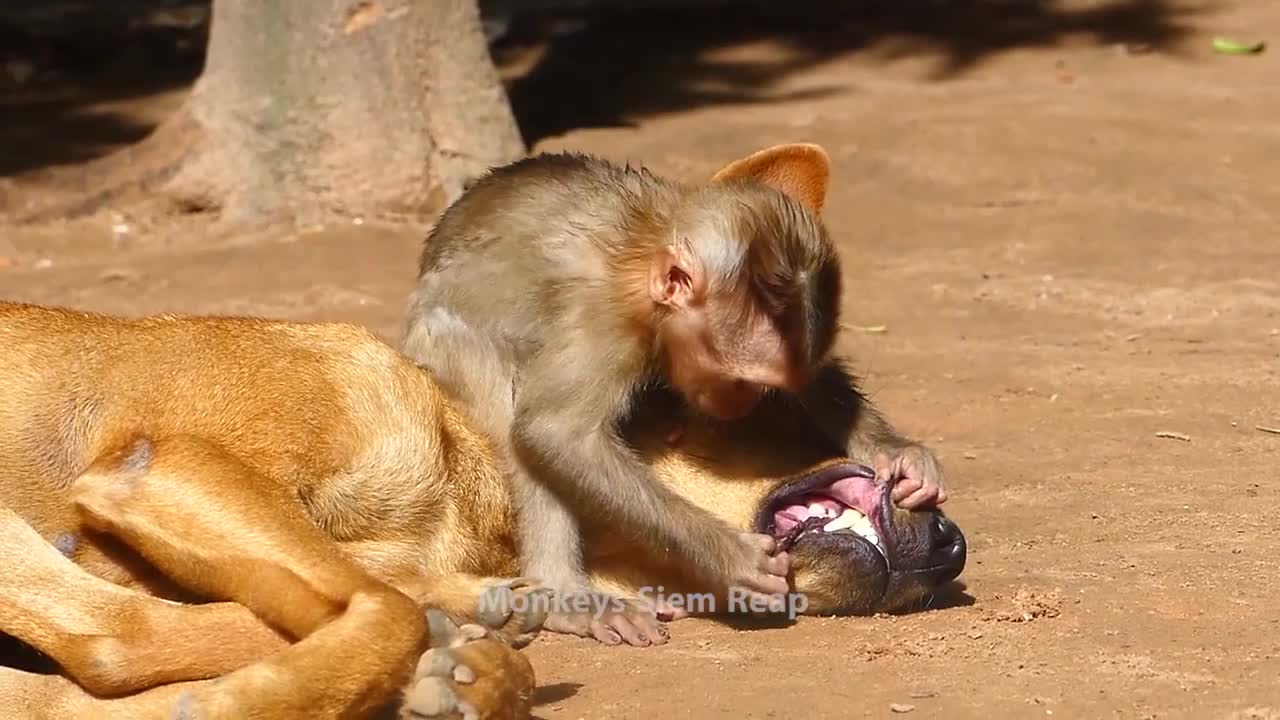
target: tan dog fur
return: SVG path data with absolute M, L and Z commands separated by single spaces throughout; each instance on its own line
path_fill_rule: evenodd
M 78 684 L 100 696 L 119 695 L 163 684 L 232 674 L 194 689 L 198 717 L 334 717 L 363 714 L 407 682 L 418 655 L 426 648 L 421 606 L 441 607 L 460 620 L 471 619 L 486 575 L 512 571 L 511 515 L 503 489 L 484 472 L 489 449 L 457 416 L 428 377 L 366 331 L 345 325 L 303 325 L 243 319 L 160 318 L 125 320 L 26 306 L 0 305 L 0 494 L 6 579 L 0 586 L 0 629 L 51 656 Z M 0 696 L 10 710 L 30 696 L 32 713 L 60 717 L 102 717 L 111 707 L 130 717 L 166 717 L 177 695 L 173 687 L 99 704 L 72 692 L 31 691 L 28 683 L 61 687 L 58 680 L 4 672 L 0 676 Z M 519 709 L 512 699 L 529 693 L 533 677 L 526 661 L 503 643 L 490 641 L 469 648 L 471 664 L 504 668 L 489 696 L 469 698 L 480 709 Z M 78 539 L 70 561 L 49 544 L 68 532 Z M 231 602 L 184 606 L 150 596 L 185 600 L 202 597 Z

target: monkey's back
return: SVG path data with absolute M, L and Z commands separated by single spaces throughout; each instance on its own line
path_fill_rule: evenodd
M 577 154 L 544 154 L 495 169 L 472 185 L 444 214 L 426 240 L 420 259 L 420 272 L 409 320 L 440 308 L 496 341 L 508 343 L 519 358 L 535 351 L 546 334 L 546 319 L 591 309 L 570 307 L 581 290 L 610 282 L 607 259 L 664 204 L 674 202 L 679 188 L 639 168 L 619 166 L 601 159 Z

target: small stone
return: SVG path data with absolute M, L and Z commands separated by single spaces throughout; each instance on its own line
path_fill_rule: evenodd
M 909 697 L 913 699 L 925 699 L 937 697 L 939 693 L 935 690 L 929 689 L 916 689 L 909 692 Z
M 914 704 L 896 703 L 892 703 L 888 706 L 892 712 L 901 714 L 913 712 L 915 708 Z

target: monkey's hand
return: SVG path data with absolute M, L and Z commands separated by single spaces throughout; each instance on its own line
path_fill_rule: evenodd
M 921 445 L 909 445 L 899 450 L 896 455 L 878 454 L 873 462 L 877 483 L 894 482 L 890 497 L 903 509 L 914 509 L 941 505 L 947 498 L 946 483 L 942 468 L 933 452 Z
M 623 643 L 634 646 L 662 645 L 668 641 L 668 632 L 663 621 L 685 617 L 687 613 L 656 607 L 645 600 L 622 598 L 591 589 L 579 589 L 558 595 L 543 627 L 548 631 L 593 638 L 607 645 L 616 645 Z
M 733 570 L 729 579 L 730 590 L 748 591 L 748 608 L 767 608 L 772 611 L 776 607 L 781 607 L 790 588 L 787 578 L 790 568 L 790 559 L 786 552 L 778 552 L 774 538 L 764 534 L 744 533 L 738 535 L 738 560 L 730 566 Z

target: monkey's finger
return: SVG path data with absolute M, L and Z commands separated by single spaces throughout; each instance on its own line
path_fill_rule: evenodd
M 688 611 L 683 608 L 673 606 L 666 602 L 658 603 L 656 610 L 656 615 L 658 619 L 666 622 L 682 619 L 689 617 Z M 663 631 L 665 635 L 665 627 Z
M 628 616 L 619 614 L 610 616 L 605 619 L 606 624 L 617 632 L 628 645 L 639 647 L 646 647 L 652 644 L 651 638 Z
M 646 618 L 636 621 L 637 628 L 648 640 L 653 646 L 664 645 L 669 641 L 669 634 L 664 624 L 656 616 L 651 618 Z
M 876 485 L 881 486 L 890 484 L 900 473 L 896 462 L 886 455 L 881 454 L 876 456 L 872 464 L 875 474 L 875 481 Z
M 617 645 L 621 643 L 622 639 L 620 635 L 600 618 L 592 618 L 590 625 L 590 635 L 600 642 L 607 645 Z
M 776 548 L 776 541 L 772 536 L 764 534 L 754 533 L 741 533 L 739 536 L 740 540 L 749 546 L 757 548 L 768 554 L 772 554 Z
M 891 498 L 900 505 L 904 499 L 924 489 L 925 485 L 916 477 L 912 475 L 908 475 L 898 479 L 894 484 L 891 491 Z
M 788 574 L 790 570 L 790 556 L 784 551 L 775 555 L 766 557 L 760 566 L 760 570 L 768 574 L 785 578 Z
M 770 596 L 786 594 L 790 588 L 788 583 L 785 577 L 774 576 L 770 575 L 760 575 L 748 586 L 757 594 Z
M 938 501 L 938 488 L 935 486 L 928 486 L 919 488 L 904 499 L 898 502 L 899 506 L 906 509 L 915 509 L 928 506 L 936 505 Z

